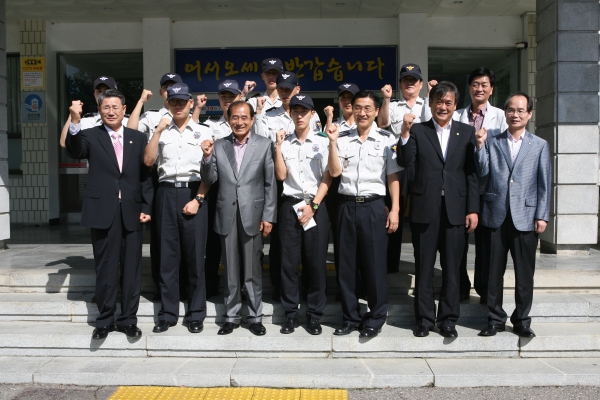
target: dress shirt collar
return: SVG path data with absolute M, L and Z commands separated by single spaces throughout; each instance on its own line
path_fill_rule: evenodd
M 240 142 L 235 135 L 232 134 L 233 142 L 234 145 L 237 146 L 242 146 L 246 144 L 247 144 L 248 140 L 250 135 L 246 136 L 246 137 L 243 142 Z
M 314 138 L 316 136 L 316 132 L 312 131 L 310 131 L 307 136 L 306 135 L 305 141 L 313 142 L 315 141 Z M 294 133 L 290 135 L 287 136 L 292 143 L 295 142 L 302 144 L 298 138 L 296 133 L 294 130 Z
M 123 134 L 124 130 L 123 125 L 116 131 L 114 131 L 110 128 L 108 126 L 104 125 L 109 135 L 112 139 L 112 135 L 115 133 L 119 134 L 121 139 L 123 138 Z
M 508 140 L 514 143 L 518 142 L 519 141 L 523 141 L 523 139 L 525 135 L 526 130 L 524 130 L 519 137 L 520 138 L 514 139 L 514 137 L 508 130 L 507 132 Z
M 444 127 L 443 128 L 432 118 L 433 123 L 437 133 L 442 133 L 449 132 L 451 129 L 452 121 L 451 121 Z
M 398 101 L 399 103 L 404 105 L 408 105 L 407 101 L 403 96 L 401 93 Z M 415 102 L 415 106 L 416 104 L 423 105 L 424 103 L 424 99 L 418 96 Z

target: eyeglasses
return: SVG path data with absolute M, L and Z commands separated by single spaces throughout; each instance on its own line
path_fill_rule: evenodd
M 122 110 L 122 106 L 102 106 L 100 109 L 102 113 L 110 113 L 111 111 L 116 112 L 118 112 Z
M 230 119 L 231 122 L 237 122 L 241 120 L 242 122 L 246 122 L 250 120 L 250 117 L 243 115 L 245 116 L 240 117 L 236 115 L 235 116 L 231 116 Z
M 519 116 L 523 116 L 527 114 L 528 112 L 527 110 L 521 109 L 516 110 L 511 108 L 510 108 L 506 110 L 506 114 L 509 115 L 513 115 L 517 114 Z
M 353 111 L 357 113 L 359 113 L 362 111 L 363 111 L 367 114 L 369 114 L 375 110 L 375 108 L 371 106 L 362 106 L 356 105 L 354 106 L 353 107 Z
M 182 107 L 186 106 L 189 100 L 177 99 L 172 99 L 168 101 L 169 105 L 170 105 L 174 107 Z

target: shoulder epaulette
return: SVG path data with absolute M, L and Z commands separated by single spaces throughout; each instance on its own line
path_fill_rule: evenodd
M 390 132 L 380 128 L 377 128 L 376 131 L 380 134 L 384 136 L 388 137 L 392 134 Z
M 199 125 L 202 125 L 207 127 L 210 128 L 210 125 L 207 124 L 203 122 L 198 122 Z
M 127 112 L 124 116 L 124 117 L 129 118 L 130 118 L 130 114 L 127 114 Z
M 275 106 L 265 111 L 266 112 L 273 111 L 271 110 L 275 110 L 279 107 L 275 107 Z
M 341 137 L 347 136 L 351 131 L 352 130 L 348 130 L 340 132 L 338 136 Z
M 397 98 L 392 98 L 391 97 L 390 102 L 398 102 L 401 100 Z
M 208 119 L 213 120 L 219 121 L 218 120 L 222 117 L 219 115 L 212 115 L 208 117 Z
M 158 112 L 161 110 L 157 109 L 151 109 L 146 112 Z
M 97 116 L 99 114 L 95 113 L 88 113 L 84 115 L 83 114 L 82 118 L 93 118 Z
M 250 97 L 250 98 L 254 98 L 261 97 L 261 93 L 259 92 L 257 93 Z

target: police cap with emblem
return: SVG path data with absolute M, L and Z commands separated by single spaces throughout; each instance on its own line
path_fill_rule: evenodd
M 113 77 L 107 76 L 101 76 L 97 78 L 96 78 L 94 82 L 94 89 L 96 89 L 99 85 L 103 84 L 107 86 L 108 86 L 109 89 L 117 89 L 117 85 L 115 80 Z
M 277 88 L 282 87 L 290 89 L 295 89 L 298 84 L 298 78 L 296 74 L 292 72 L 288 71 L 285 71 L 277 76 L 276 80 Z
M 310 96 L 300 93 L 298 94 L 293 96 L 290 101 L 289 105 L 290 109 L 297 105 L 300 106 L 304 107 L 307 109 L 313 110 L 314 108 L 314 104 L 312 99 Z
M 344 92 L 346 91 L 353 95 L 360 91 L 360 90 L 356 84 L 350 83 L 344 83 L 338 87 L 338 96 L 339 96 Z
M 170 101 L 172 99 L 179 99 L 188 100 L 192 98 L 191 94 L 190 94 L 188 85 L 184 83 L 176 83 L 171 86 L 167 88 L 167 95 L 168 93 L 167 101 Z
M 172 81 L 174 83 L 182 83 L 183 81 L 181 77 L 178 74 L 169 72 L 169 73 L 164 74 L 161 78 L 160 83 L 161 88 L 166 82 Z
M 421 70 L 419 66 L 416 64 L 406 64 L 401 67 L 399 80 L 401 80 L 405 77 L 407 76 L 411 76 L 417 78 L 418 80 L 422 80 Z
M 226 80 L 219 84 L 218 91 L 218 93 L 227 92 L 229 92 L 235 94 L 239 94 L 242 92 L 239 88 L 238 82 L 234 80 Z
M 276 70 L 279 72 L 283 72 L 283 64 L 281 60 L 277 58 L 267 58 L 262 61 L 262 72 L 265 72 L 269 70 Z

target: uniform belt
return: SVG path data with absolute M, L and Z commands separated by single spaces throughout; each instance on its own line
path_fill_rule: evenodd
M 298 203 L 299 202 L 310 202 L 312 199 L 312 197 L 304 198 L 289 196 L 282 196 L 283 201 L 289 201 Z
M 366 196 L 358 196 L 340 195 L 340 196 L 343 201 L 359 203 L 371 202 L 377 200 L 381 199 L 385 196 L 378 195 Z
M 186 188 L 191 187 L 195 185 L 197 185 L 201 183 L 200 181 L 191 181 L 189 182 L 161 182 L 159 183 L 159 187 L 180 188 Z

